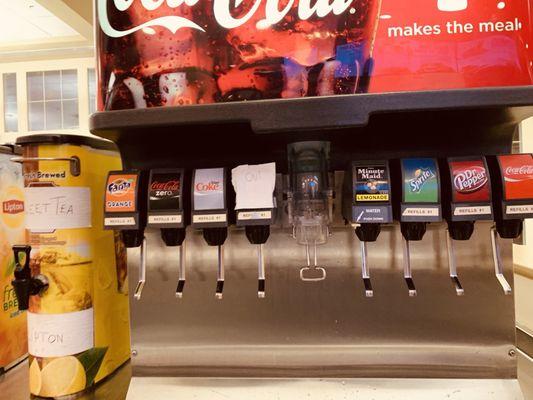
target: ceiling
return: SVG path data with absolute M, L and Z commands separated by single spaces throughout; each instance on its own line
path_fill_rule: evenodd
M 79 33 L 70 26 L 34 0 L 0 0 L 0 45 L 9 44 L 16 42 L 46 40 L 52 38 L 59 38 L 79 35 Z
M 43 57 L 50 58 L 61 57 L 63 53 L 73 57 L 92 54 L 93 43 L 92 10 L 93 0 L 0 0 L 0 59 L 4 62 L 23 60 L 30 58 Z

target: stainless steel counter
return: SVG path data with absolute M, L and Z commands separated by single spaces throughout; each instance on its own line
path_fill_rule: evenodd
M 131 368 L 128 363 L 92 391 L 76 397 L 76 399 L 99 400 L 158 400 L 181 399 L 209 400 L 228 399 L 239 400 L 286 399 L 305 398 L 309 400 L 320 399 L 332 399 L 365 398 L 377 400 L 441 400 L 526 400 L 533 399 L 533 361 L 520 354 L 518 358 L 519 372 L 519 380 L 407 379 L 264 379 L 220 378 L 133 378 L 130 384 Z M 27 362 L 23 363 L 0 378 L 0 400 L 29 400 Z

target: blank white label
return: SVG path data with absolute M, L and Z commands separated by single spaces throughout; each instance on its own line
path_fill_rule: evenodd
M 148 217 L 148 223 L 151 224 L 178 224 L 182 222 L 182 216 L 180 215 L 152 215 Z
M 271 219 L 272 215 L 272 211 L 262 211 L 258 212 L 239 212 L 238 215 L 238 219 L 240 220 L 244 220 L 265 219 Z
M 455 208 L 454 213 L 455 216 L 480 215 L 490 215 L 491 213 L 491 207 L 489 206 L 461 206 Z
M 437 208 L 429 208 L 415 207 L 405 208 L 402 214 L 404 216 L 433 216 L 438 217 L 439 215 L 439 209 Z
M 105 226 L 134 226 L 135 224 L 135 218 L 133 217 L 112 217 L 108 218 L 105 218 L 104 223 Z
M 29 354 L 38 357 L 59 357 L 77 354 L 94 347 L 94 333 L 93 308 L 85 310 L 70 313 L 58 314 L 40 314 L 27 312 Z
M 509 214 L 528 214 L 533 213 L 533 205 L 514 205 L 510 206 L 506 206 L 506 213 Z
M 91 190 L 87 187 L 29 187 L 25 189 L 25 195 L 27 219 L 27 229 L 34 231 L 48 231 L 56 229 L 87 228 L 91 227 Z
M 193 223 L 202 223 L 221 222 L 225 222 L 226 220 L 226 214 L 204 214 L 202 215 L 194 215 L 193 218 Z

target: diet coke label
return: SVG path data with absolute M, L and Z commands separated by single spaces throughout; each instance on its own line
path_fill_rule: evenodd
M 152 32 L 154 27 L 161 27 L 175 34 L 179 30 L 183 28 L 189 28 L 204 32 L 204 28 L 193 21 L 183 16 L 173 15 L 162 16 L 151 19 L 147 17 L 164 5 L 171 9 L 196 6 L 201 0 L 97 0 L 99 22 L 102 30 L 107 36 L 115 38 L 123 37 L 139 31 Z M 290 0 L 286 1 L 274 0 L 256 0 L 252 3 L 247 11 L 235 17 L 243 1 L 219 0 L 212 0 L 212 12 L 217 23 L 222 27 L 228 29 L 238 28 L 252 19 L 262 6 L 261 14 L 265 16 L 257 21 L 254 26 L 258 29 L 266 29 L 279 23 L 285 19 L 292 8 L 297 7 L 298 20 L 305 21 L 313 17 L 323 18 L 329 15 L 340 15 L 348 11 L 355 13 L 355 9 L 350 7 L 354 0 Z M 147 19 L 142 23 L 128 29 L 121 30 L 113 26 L 108 15 L 108 3 L 112 3 L 118 11 L 125 12 L 136 3 L 146 11 Z
M 197 169 L 194 176 L 193 189 L 194 209 L 195 211 L 208 210 L 218 210 L 225 209 L 224 186 L 224 168 L 212 168 L 210 169 Z

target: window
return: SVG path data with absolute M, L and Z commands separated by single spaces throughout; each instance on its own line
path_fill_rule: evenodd
M 88 82 L 89 104 L 89 114 L 93 114 L 96 110 L 96 105 L 97 107 L 96 100 L 96 78 L 95 69 L 88 69 Z
M 4 118 L 5 132 L 18 132 L 18 117 L 17 96 L 16 77 L 16 73 L 9 73 L 3 75 L 3 84 Z
M 28 116 L 29 130 L 34 131 L 58 129 L 74 129 L 79 127 L 77 72 L 76 70 L 57 71 L 33 72 L 27 74 L 28 100 Z

